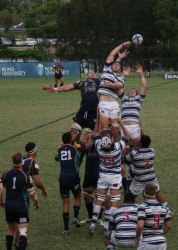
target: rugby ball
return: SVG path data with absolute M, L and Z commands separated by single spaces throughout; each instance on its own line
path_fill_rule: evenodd
M 143 40 L 143 39 L 142 35 L 138 34 L 135 34 L 132 38 L 132 40 L 133 44 L 138 45 L 142 44 Z

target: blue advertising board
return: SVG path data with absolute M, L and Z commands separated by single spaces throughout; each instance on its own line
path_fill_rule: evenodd
M 52 68 L 55 63 L 53 62 L 26 62 L 28 63 L 22 62 L 2 62 L 4 63 L 0 63 L 0 78 L 45 78 L 54 77 L 54 73 L 52 70 Z M 69 62 L 61 62 L 64 67 L 63 76 L 66 77 L 80 77 L 80 62 L 78 61 L 73 61 Z
M 165 74 L 163 77 L 163 79 L 167 80 L 172 79 L 178 79 L 178 74 Z

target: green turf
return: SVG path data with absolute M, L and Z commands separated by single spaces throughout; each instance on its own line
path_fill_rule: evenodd
M 67 131 L 72 122 L 72 118 L 78 109 L 80 101 L 80 91 L 74 91 L 60 94 L 52 93 L 45 93 L 42 89 L 43 84 L 54 84 L 54 79 L 24 79 L 16 80 L 0 79 L 0 168 L 0 175 L 6 170 L 11 167 L 11 156 L 18 151 L 25 155 L 24 146 L 27 142 L 32 141 L 36 142 L 38 149 L 38 154 L 36 159 L 40 167 L 40 176 L 49 193 L 49 197 L 46 199 L 41 198 L 41 192 L 37 190 L 41 205 L 40 211 L 36 211 L 31 205 L 30 212 L 31 221 L 28 234 L 29 242 L 28 250 L 54 250 L 75 250 L 104 249 L 104 236 L 101 232 L 101 227 L 97 226 L 96 233 L 93 239 L 88 239 L 86 236 L 89 229 L 89 224 L 85 225 L 80 228 L 75 228 L 72 224 L 73 214 L 71 208 L 70 225 L 71 236 L 62 236 L 63 227 L 62 212 L 62 204 L 59 195 L 58 179 L 59 173 L 59 167 L 58 163 L 54 161 L 54 157 L 58 143 L 63 132 Z M 171 209 L 176 214 L 172 220 L 172 228 L 167 235 L 168 250 L 173 250 L 177 249 L 178 242 L 177 238 L 178 230 L 177 222 L 178 218 L 177 208 L 178 206 L 177 194 L 176 190 L 178 181 L 177 169 L 178 163 L 177 157 L 178 147 L 178 135 L 177 131 L 178 127 L 178 100 L 177 96 L 178 90 L 178 80 L 163 80 L 161 76 L 153 75 L 147 80 L 149 88 L 141 112 L 141 117 L 142 127 L 145 133 L 151 136 L 152 140 L 151 146 L 155 149 L 156 153 L 155 168 L 162 191 L 168 201 Z M 4 211 L 0 208 L 0 249 L 5 249 L 5 237 L 7 226 L 5 222 Z M 140 78 L 130 76 L 125 87 L 125 93 L 132 87 L 140 88 Z M 84 219 L 87 214 L 83 201 L 80 214 L 80 219 Z M 79 79 L 65 78 L 65 84 L 69 84 Z M 82 166 L 80 175 L 83 181 L 84 166 Z M 142 201 L 141 196 L 138 200 Z

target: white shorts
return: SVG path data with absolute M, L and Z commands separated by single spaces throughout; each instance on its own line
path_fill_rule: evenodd
M 167 244 L 165 243 L 160 244 L 156 245 L 154 245 L 146 243 L 140 242 L 138 247 L 137 250 L 167 250 Z
M 117 119 L 121 117 L 119 104 L 118 103 L 117 101 L 111 102 L 107 102 L 101 101 L 100 103 L 99 101 L 98 110 L 99 108 L 99 113 L 109 118 L 113 119 Z
M 134 138 L 140 137 L 141 133 L 140 126 L 139 124 L 135 124 L 131 125 L 124 125 L 124 126 L 127 130 L 129 134 L 131 139 L 136 139 Z M 121 137 L 124 137 L 124 134 L 121 128 Z
M 97 188 L 100 189 L 113 190 L 111 189 L 118 190 L 122 187 L 122 178 L 121 174 L 114 175 L 114 174 L 112 175 L 100 173 L 100 174 L 97 184 Z
M 115 235 L 119 234 L 115 231 L 112 231 L 109 237 L 110 238 L 110 242 L 115 246 L 117 246 L 121 248 L 135 248 L 136 250 L 137 246 L 135 244 L 135 240 L 126 240 L 125 242 L 123 241 L 119 241 L 115 239 Z
M 150 181 L 146 182 L 139 182 L 137 181 L 133 178 L 129 188 L 131 192 L 135 195 L 139 195 L 139 194 L 143 193 L 144 190 L 146 185 L 149 184 L 154 184 L 152 185 L 156 186 L 156 190 L 159 191 L 160 189 L 159 183 L 158 182 L 156 177 L 153 181 L 149 182 Z

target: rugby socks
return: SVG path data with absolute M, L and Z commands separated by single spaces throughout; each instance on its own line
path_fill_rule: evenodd
M 109 222 L 110 217 L 112 214 L 117 208 L 113 207 L 109 208 L 111 209 L 105 210 L 104 215 L 104 228 L 108 230 Z
M 114 250 L 116 248 L 112 245 L 108 245 L 106 248 L 106 250 Z
M 90 228 L 94 227 L 95 229 L 95 226 L 98 220 L 99 215 L 101 210 L 101 206 L 97 205 L 95 205 L 93 211 L 92 221 L 91 226 Z
M 64 85 L 62 82 L 60 85 L 60 87 Z
M 91 219 L 92 219 L 93 209 L 93 202 L 92 201 L 88 203 L 85 203 L 88 214 L 88 218 Z
M 75 206 L 74 204 L 73 208 L 74 212 L 74 218 L 78 219 L 79 212 L 80 208 L 79 206 Z
M 25 250 L 27 245 L 27 237 L 26 237 L 23 235 L 21 235 L 19 239 L 20 250 Z
M 103 212 L 105 209 L 104 205 L 103 207 L 102 205 L 98 219 L 101 219 L 102 217 Z
M 7 250 L 12 250 L 13 238 L 15 237 L 8 235 L 6 235 L 6 246 Z
M 69 221 L 69 213 L 63 213 L 64 229 L 65 230 L 69 230 L 69 225 L 68 227 Z
M 57 84 L 56 85 L 55 83 L 54 88 L 57 88 Z

